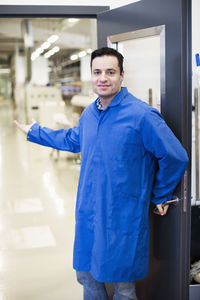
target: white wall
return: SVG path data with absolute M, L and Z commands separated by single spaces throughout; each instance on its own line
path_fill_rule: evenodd
M 32 62 L 32 77 L 31 82 L 33 85 L 44 86 L 49 82 L 48 65 L 48 61 L 45 57 L 41 56 Z
M 128 87 L 128 89 L 133 95 L 142 100 L 148 103 L 149 101 L 149 89 L 152 89 L 153 106 L 160 110 L 160 36 L 150 36 L 152 37 L 138 38 L 118 43 L 119 51 L 124 55 L 124 69 L 125 73 L 123 85 Z
M 42 57 L 38 57 L 35 61 L 32 62 L 32 73 L 31 84 L 35 85 L 44 86 L 49 82 L 48 69 L 48 60 L 44 57 L 40 56 Z M 26 75 L 25 58 L 24 56 L 20 56 L 16 55 L 15 60 L 16 84 L 19 85 L 23 85 L 25 82 Z
M 26 76 L 25 64 L 25 60 L 24 56 L 22 56 L 16 55 L 15 58 L 15 70 L 16 84 L 24 84 Z
M 200 81 L 200 67 L 197 68 L 196 66 L 195 55 L 196 53 L 200 53 L 200 20 L 199 16 L 200 8 L 200 1 L 198 0 L 192 0 L 192 57 L 193 75 L 193 89 L 196 87 L 200 86 L 198 83 L 198 76 Z
M 82 58 L 81 57 L 80 64 L 80 69 L 81 81 L 83 82 L 87 81 L 91 81 L 91 77 L 90 62 L 90 56 L 88 55 L 86 56 Z
M 139 0 L 73 0 L 75 1 L 69 0 L 56 0 L 58 1 L 52 0 L 28 0 L 30 1 L 24 0 L 0 0 L 0 5 L 64 5 L 83 6 L 110 6 L 110 10 L 111 9 L 129 4 L 134 2 L 141 1 Z
M 130 4 L 131 3 L 137 2 L 141 0 L 134 0 L 136 1 L 132 0 L 134 1 L 128 0 L 111 0 L 109 1 L 105 1 L 110 4 L 107 5 L 110 6 L 110 9 L 118 8 L 119 7 Z
M 194 90 L 195 88 L 199 88 L 199 96 L 200 94 L 200 65 L 198 68 L 196 65 L 195 54 L 198 53 L 200 54 L 200 20 L 199 16 L 200 8 L 200 1 L 198 0 L 192 0 L 192 100 L 194 105 Z M 192 117 L 192 203 L 194 206 L 196 199 L 196 168 L 200 166 L 196 166 L 195 155 L 195 142 L 196 144 L 195 137 L 195 116 L 193 112 Z M 200 112 L 200 100 L 199 102 L 199 114 Z M 200 123 L 200 116 L 199 118 L 199 125 Z

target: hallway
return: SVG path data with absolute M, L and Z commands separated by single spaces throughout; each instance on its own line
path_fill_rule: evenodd
M 16 117 L 10 101 L 6 100 L 0 103 L 0 237 L 0 300 L 82 300 L 82 289 L 76 281 L 75 272 L 72 267 L 72 262 L 74 231 L 74 220 L 75 202 L 79 171 L 79 167 L 73 163 L 72 154 L 61 153 L 58 161 L 56 150 L 50 157 L 51 149 L 26 142 L 26 137 L 13 125 L 13 121 Z

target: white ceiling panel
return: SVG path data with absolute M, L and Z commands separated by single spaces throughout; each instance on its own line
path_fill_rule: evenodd
M 141 0 L 77 0 L 73 1 L 69 0 L 57 0 L 55 4 L 55 0 L 29 0 L 27 3 L 27 0 L 0 0 L 0 5 L 46 5 L 64 5 L 83 6 L 110 6 L 111 9 L 126 5 L 132 3 L 139 1 Z

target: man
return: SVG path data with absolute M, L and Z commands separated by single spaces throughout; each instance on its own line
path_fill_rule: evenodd
M 180 143 L 168 127 L 158 111 L 131 95 L 126 88 L 120 88 L 124 77 L 123 64 L 123 56 L 115 50 L 110 48 L 103 48 L 92 52 L 91 59 L 92 83 L 94 92 L 99 96 L 96 101 L 87 107 L 82 114 L 77 127 L 55 131 L 47 128 L 41 128 L 36 122 L 29 125 L 22 125 L 16 122 L 17 126 L 27 133 L 27 139 L 32 142 L 62 150 L 74 152 L 81 152 L 81 167 L 77 197 L 76 210 L 76 222 L 73 265 L 77 273 L 78 281 L 84 286 L 84 300 L 103 300 L 108 299 L 104 285 L 105 282 L 114 282 L 115 294 L 113 299 L 136 299 L 134 281 L 146 277 L 148 270 L 149 242 L 149 203 L 151 199 L 157 207 L 160 215 L 166 215 L 168 207 L 161 204 L 171 198 L 174 189 L 183 175 L 188 161 L 187 155 Z

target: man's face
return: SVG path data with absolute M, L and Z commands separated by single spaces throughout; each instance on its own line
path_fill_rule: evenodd
M 121 83 L 123 79 L 124 75 L 124 73 L 120 74 L 120 68 L 118 64 L 118 60 L 117 57 L 113 56 L 105 55 L 106 56 L 102 56 L 94 58 L 92 62 L 92 79 L 93 91 L 103 99 L 108 100 L 112 100 L 119 91 L 120 91 L 121 87 Z

